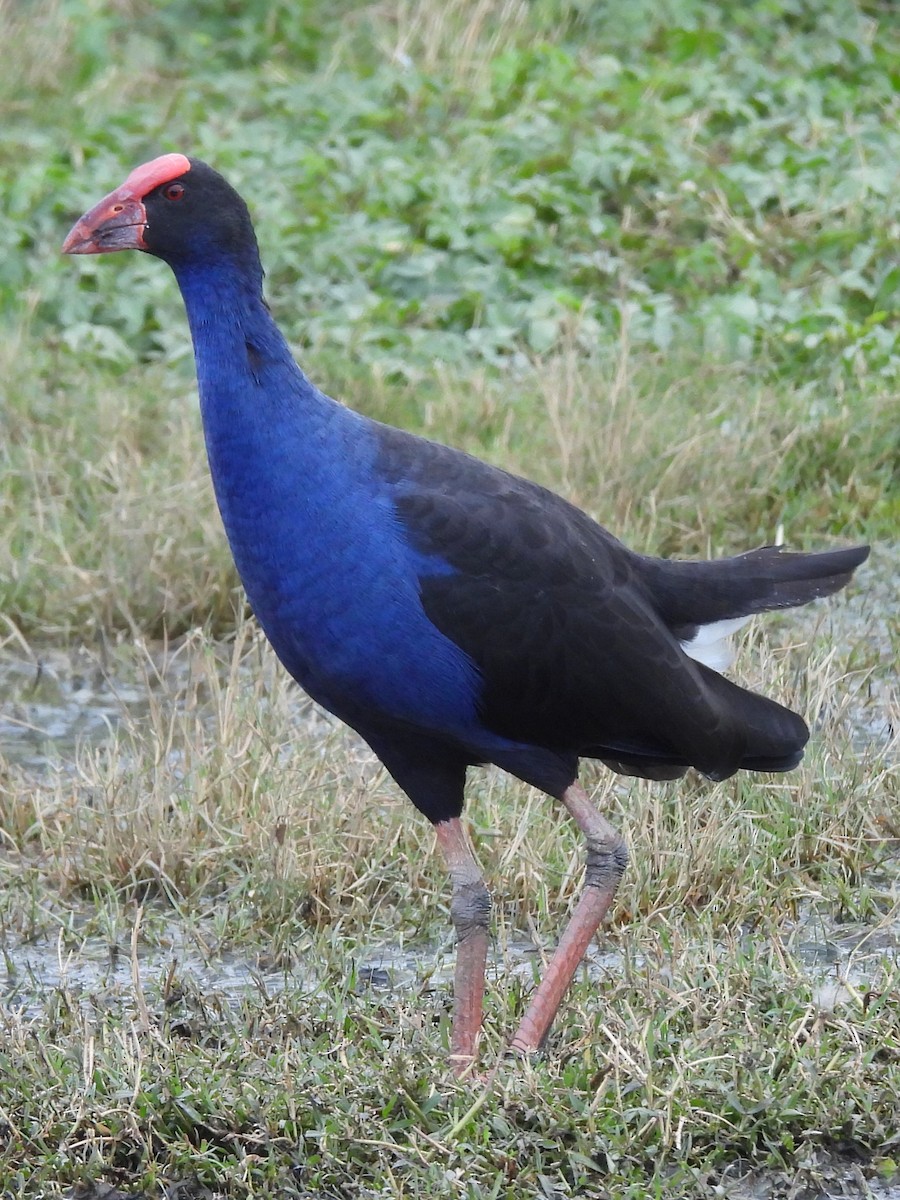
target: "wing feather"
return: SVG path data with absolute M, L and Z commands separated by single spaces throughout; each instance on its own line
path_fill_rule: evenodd
M 655 608 L 640 579 L 640 559 L 574 506 L 540 487 L 441 446 L 420 443 L 414 463 L 404 451 L 404 435 L 386 429 L 379 470 L 391 486 L 394 505 L 403 533 L 421 560 L 439 559 L 451 569 L 419 576 L 422 604 L 431 622 L 473 660 L 481 675 L 480 713 L 486 727 L 501 736 L 564 751 L 625 747 L 676 757 L 714 775 L 733 769 L 743 754 L 743 734 L 699 667 L 687 657 Z

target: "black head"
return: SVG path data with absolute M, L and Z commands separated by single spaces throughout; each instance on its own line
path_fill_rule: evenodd
M 143 197 L 146 221 L 143 237 L 146 251 L 171 263 L 214 253 L 242 259 L 249 251 L 256 256 L 257 244 L 248 208 L 242 198 L 218 172 L 200 160 L 190 159 L 190 169 L 171 180 L 156 186 Z
M 63 245 L 64 253 L 91 254 L 138 248 L 174 265 L 228 257 L 249 267 L 258 263 L 258 250 L 249 212 L 242 198 L 221 175 L 204 162 L 178 154 L 166 154 L 133 170 L 121 186 L 105 197 L 76 223 Z

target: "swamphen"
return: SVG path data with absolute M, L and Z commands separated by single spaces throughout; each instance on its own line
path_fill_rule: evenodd
M 458 939 L 451 1054 L 457 1073 L 472 1063 L 481 1019 L 490 898 L 460 822 L 467 767 L 491 762 L 562 802 L 586 838 L 587 868 L 582 896 L 512 1042 L 519 1051 L 537 1049 L 620 881 L 627 859 L 625 842 L 589 800 L 577 779 L 580 757 L 599 759 L 615 771 L 656 780 L 680 778 L 689 766 L 718 781 L 744 770 L 788 771 L 799 763 L 809 731 L 799 715 L 724 678 L 726 637 L 754 613 L 802 604 L 841 589 L 868 555 L 868 547 L 795 555 L 770 546 L 717 562 L 664 561 L 636 554 L 559 496 L 460 452 L 367 419 L 325 396 L 300 371 L 262 296 L 263 271 L 247 206 L 227 182 L 202 161 L 172 153 L 145 163 L 77 222 L 64 243 L 64 253 L 91 254 L 138 248 L 169 263 L 181 289 L 193 337 L 204 431 L 216 496 L 234 557 L 253 610 L 284 666 L 313 698 L 359 733 L 419 810 L 432 821 L 452 879 L 452 917 Z

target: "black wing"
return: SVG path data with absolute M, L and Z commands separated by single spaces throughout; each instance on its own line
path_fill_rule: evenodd
M 688 658 L 655 608 L 641 577 L 643 561 L 575 507 L 546 490 L 451 449 L 384 427 L 380 432 L 379 475 L 390 485 L 397 513 L 409 543 L 419 554 L 444 559 L 454 572 L 420 576 L 422 602 L 429 619 L 471 657 L 482 674 L 481 716 L 487 729 L 503 736 L 556 750 L 628 760 L 646 755 L 675 763 L 693 764 L 712 776 L 733 772 L 747 750 L 745 733 L 733 710 L 732 697 L 720 695 L 716 676 Z M 779 706 L 753 697 L 783 715 L 781 733 L 794 749 L 806 740 L 804 723 Z

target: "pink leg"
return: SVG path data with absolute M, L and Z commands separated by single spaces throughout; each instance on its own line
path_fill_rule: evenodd
M 480 870 L 470 848 L 459 818 L 454 818 L 435 824 L 437 839 L 448 866 L 452 882 L 451 916 L 457 932 L 457 952 L 454 983 L 454 1007 L 452 1024 L 450 1057 L 454 1072 L 461 1076 L 474 1062 L 476 1044 L 481 1025 L 485 970 L 488 942 L 488 923 L 491 901 Z
M 513 1049 L 524 1052 L 535 1051 L 546 1037 L 564 995 L 599 925 L 610 906 L 627 863 L 627 851 L 623 839 L 592 804 L 581 786 L 576 781 L 562 796 L 563 803 L 585 836 L 588 848 L 585 887 L 542 980 L 523 1017 L 511 1045 Z

